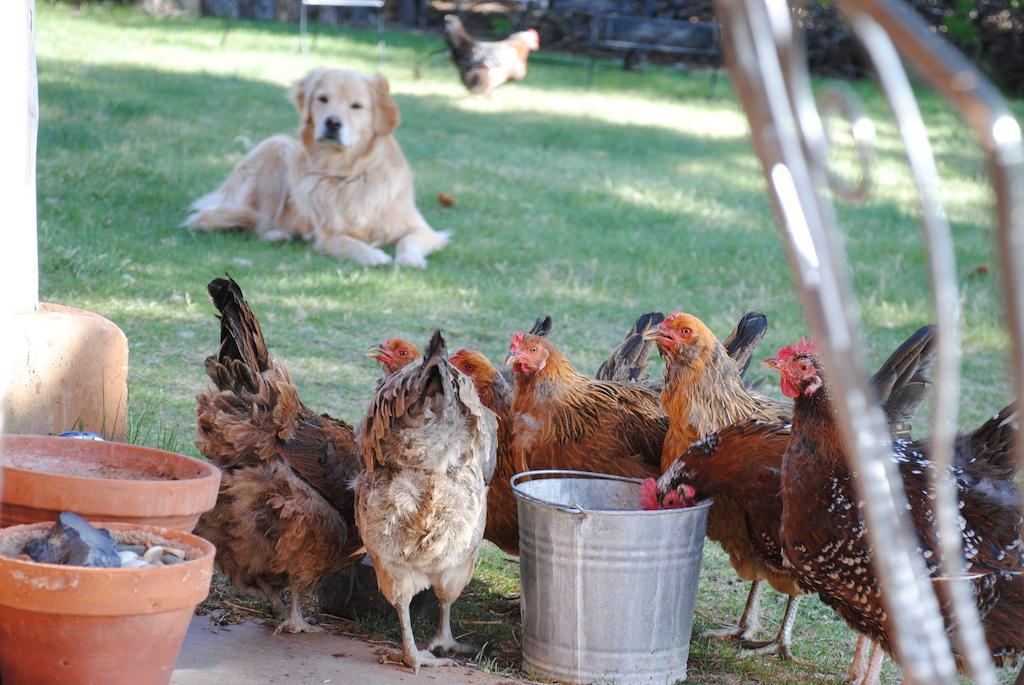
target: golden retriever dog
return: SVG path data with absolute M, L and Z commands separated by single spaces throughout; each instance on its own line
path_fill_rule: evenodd
M 369 77 L 349 70 L 315 69 L 294 86 L 291 95 L 300 116 L 299 140 L 282 134 L 263 140 L 237 164 L 221 188 L 195 201 L 184 226 L 205 230 L 241 228 L 273 241 L 299 237 L 312 242 L 319 251 L 368 266 L 394 264 L 425 268 L 427 255 L 448 243 L 448 233 L 434 231 L 415 206 L 412 173 L 392 133 L 399 124 L 399 109 L 390 94 L 388 82 L 380 75 Z M 395 245 L 394 259 L 378 246 Z

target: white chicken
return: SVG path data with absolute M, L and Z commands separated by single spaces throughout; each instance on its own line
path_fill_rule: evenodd
M 356 479 L 356 524 L 373 563 L 380 590 L 397 611 L 402 633 L 402 651 L 389 654 L 417 672 L 421 666 L 455 665 L 451 659 L 434 657 L 435 650 L 451 653 L 474 653 L 476 648 L 457 642 L 451 632 L 450 608 L 472 576 L 483 535 L 486 517 L 487 487 L 495 467 L 497 419 L 480 401 L 472 380 L 451 367 L 442 333 L 436 330 L 426 348 L 421 363 L 413 363 L 379 382 L 366 415 L 357 430 L 357 443 L 365 469 Z M 425 587 L 432 587 L 440 606 L 438 629 L 425 650 L 418 650 L 413 634 L 409 608 L 410 600 Z

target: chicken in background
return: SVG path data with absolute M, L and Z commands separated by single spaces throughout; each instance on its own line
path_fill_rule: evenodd
M 403 339 L 391 338 L 380 343 L 369 347 L 366 352 L 366 356 L 377 361 L 384 377 L 389 376 L 410 363 L 420 358 L 423 354 L 415 344 Z
M 441 331 L 436 331 L 427 346 L 421 362 L 408 365 L 379 382 L 366 414 L 358 428 L 357 439 L 365 469 L 356 480 L 356 523 L 377 575 L 378 587 L 398 613 L 403 639 L 402 651 L 393 655 L 417 672 L 421 666 L 455 665 L 450 659 L 436 658 L 431 651 L 475 653 L 476 648 L 457 642 L 451 633 L 450 608 L 472 576 L 486 521 L 487 487 L 495 468 L 496 420 L 493 412 L 483 406 L 470 378 L 452 370 Z M 439 628 L 425 651 L 416 647 L 408 606 L 415 593 L 431 586 L 440 603 Z
M 302 616 L 301 596 L 331 573 L 355 563 L 362 555 L 362 545 L 355 526 L 354 497 L 347 484 L 361 469 L 352 428 L 341 421 L 311 411 L 302 403 L 285 367 L 269 357 L 260 326 L 237 284 L 229 278 L 213 280 L 207 288 L 221 316 L 220 351 L 206 360 L 205 369 L 215 387 L 198 396 L 196 446 L 203 455 L 223 471 L 216 506 L 200 518 L 195 532 L 217 545 L 216 564 L 238 589 L 266 598 L 279 622 L 276 631 L 298 632 L 316 630 Z M 287 588 L 291 594 L 290 612 L 284 610 L 280 593 Z
M 736 626 L 706 632 L 708 636 L 737 638 L 742 648 L 759 653 L 773 653 L 792 660 L 791 637 L 801 591 L 790 569 L 782 566 L 777 530 L 781 517 L 779 472 L 789 436 L 788 421 L 793 407 L 747 390 L 740 380 L 740 371 L 710 330 L 699 319 L 687 314 L 677 313 L 664 320 L 655 337 L 666 362 L 662 404 L 667 408 L 670 425 L 663 454 L 664 474 L 658 484 L 663 494 L 682 482 L 695 486 L 700 496 L 715 498 L 708 517 L 707 536 L 721 544 L 739 578 L 753 582 L 742 614 Z M 918 330 L 885 361 L 871 381 L 880 401 L 893 422 L 893 431 L 908 431 L 908 420 L 923 398 L 927 384 L 926 373 L 933 351 L 934 329 L 926 327 Z M 760 624 L 760 603 L 765 581 L 778 591 L 789 596 L 780 629 L 772 641 L 753 641 Z
M 783 460 L 781 479 L 782 505 L 781 544 L 802 588 L 815 593 L 854 629 L 891 653 L 889 622 L 871 560 L 872 548 L 835 417 L 826 375 L 814 344 L 803 341 L 784 349 L 764 363 L 780 372 L 783 393 L 794 399 L 792 435 Z M 1017 660 L 1024 652 L 1024 574 L 1024 543 L 1018 493 L 1013 480 L 1014 466 L 1011 445 L 1018 436 L 1018 415 L 1011 405 L 972 433 L 958 436 L 954 450 L 954 464 L 950 474 L 957 488 L 966 564 L 990 646 L 997 662 Z M 927 441 L 894 440 L 891 457 L 902 479 L 919 548 L 930 572 L 938 573 L 938 534 L 932 511 L 932 463 Z M 882 652 L 877 649 L 862 682 L 873 683 L 881 666 Z M 942 582 L 935 585 L 941 604 L 946 605 Z
M 477 41 L 468 33 L 457 16 L 450 14 L 445 17 L 444 36 L 452 59 L 467 90 L 475 94 L 488 94 L 508 81 L 522 80 L 526 75 L 529 52 L 539 49 L 539 34 L 533 29 L 514 33 L 502 41 L 493 42 Z

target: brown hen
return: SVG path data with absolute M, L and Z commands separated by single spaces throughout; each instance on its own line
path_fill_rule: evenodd
M 513 388 L 499 371 L 481 352 L 462 349 L 451 357 L 451 364 L 472 379 L 482 403 L 496 414 L 497 423 L 496 467 L 488 492 L 487 520 L 484 537 L 508 554 L 519 555 L 518 517 L 517 504 L 509 480 L 518 472 L 511 454 L 512 431 L 511 426 L 511 415 Z
M 638 385 L 593 380 L 579 373 L 553 343 L 541 336 L 517 333 L 511 344 L 507 361 L 513 368 L 515 382 L 511 418 L 512 434 L 511 453 L 516 470 L 570 468 L 634 477 L 656 475 L 668 420 L 654 395 Z
M 301 596 L 329 574 L 358 561 L 363 548 L 355 527 L 353 495 L 347 484 L 360 470 L 352 428 L 343 422 L 309 410 L 299 399 L 298 393 L 283 365 L 270 359 L 260 327 L 238 285 L 230 278 L 213 280 L 207 287 L 220 314 L 221 330 L 220 352 L 206 360 L 205 368 L 215 387 L 198 396 L 196 446 L 205 457 L 219 466 L 223 474 L 216 507 L 201 517 L 196 532 L 217 545 L 216 564 L 236 587 L 266 598 L 280 622 L 276 631 L 299 632 L 314 629 L 302 618 Z M 291 608 L 286 617 L 280 594 L 285 587 L 291 590 Z
M 405 366 L 420 358 L 423 354 L 415 344 L 401 338 L 391 338 L 380 343 L 369 347 L 366 352 L 367 357 L 375 359 L 379 365 L 383 376 L 389 376 Z

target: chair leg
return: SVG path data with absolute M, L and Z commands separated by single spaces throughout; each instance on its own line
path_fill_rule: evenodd
M 386 65 L 386 49 L 384 37 L 384 7 L 377 9 L 377 18 L 376 27 L 378 51 L 378 59 L 380 67 Z
M 714 96 L 718 80 L 719 73 L 719 69 L 716 67 L 712 67 L 711 72 L 711 76 L 708 91 L 708 99 L 710 99 Z
M 300 47 L 303 58 L 308 58 L 308 46 L 307 25 L 308 21 L 307 12 L 307 6 L 304 2 L 300 2 Z
M 317 39 L 324 24 L 324 8 L 322 7 L 318 9 L 317 15 L 317 21 L 314 26 L 312 39 L 310 47 L 311 49 L 316 47 Z M 337 21 L 337 17 L 335 17 L 335 21 Z
M 231 18 L 230 14 L 226 14 L 224 18 L 223 30 L 220 41 L 219 46 L 222 47 L 225 45 L 231 25 L 230 22 Z

